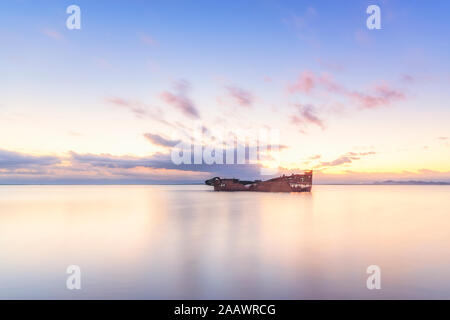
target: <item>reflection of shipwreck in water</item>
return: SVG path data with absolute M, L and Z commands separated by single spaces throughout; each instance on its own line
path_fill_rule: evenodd
M 299 174 L 294 174 L 287 176 L 285 175 L 265 181 L 258 180 L 252 181 L 242 181 L 238 179 L 224 179 L 217 177 L 205 181 L 206 184 L 214 187 L 214 191 L 248 191 L 271 192 L 310 192 L 312 187 L 312 170 Z

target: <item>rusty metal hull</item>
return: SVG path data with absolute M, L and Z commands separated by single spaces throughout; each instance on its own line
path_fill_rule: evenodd
M 205 181 L 206 184 L 214 187 L 214 191 L 244 191 L 267 192 L 310 192 L 312 187 L 312 171 L 305 171 L 305 173 L 299 174 L 294 174 L 287 176 L 283 175 L 283 176 L 265 181 L 256 180 L 254 181 L 242 181 L 238 179 L 224 179 L 217 177 Z

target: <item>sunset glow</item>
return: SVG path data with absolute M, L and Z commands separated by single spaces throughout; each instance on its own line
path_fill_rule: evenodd
M 202 127 L 209 142 L 216 141 L 209 132 L 251 130 L 266 128 L 279 131 L 281 148 L 278 163 L 281 172 L 314 169 L 316 183 L 361 183 L 385 180 L 415 180 L 450 181 L 449 78 L 450 73 L 447 13 L 450 8 L 448 3 L 403 3 L 385 2 L 382 9 L 385 13 L 381 30 L 368 30 L 365 25 L 367 1 L 357 1 L 353 8 L 343 7 L 336 1 L 323 1 L 311 5 L 296 1 L 288 2 L 266 1 L 255 7 L 253 2 L 223 2 L 199 1 L 171 6 L 163 1 L 135 1 L 125 2 L 77 1 L 83 12 L 81 30 L 68 30 L 65 26 L 65 7 L 70 3 L 46 1 L 0 3 L 1 39 L 0 64 L 0 183 L 173 183 L 200 182 L 213 175 L 256 177 L 257 173 L 253 167 L 236 169 L 233 165 L 177 167 L 170 160 L 170 152 L 175 142 L 191 141 L 193 127 Z M 270 164 L 262 159 L 260 165 Z

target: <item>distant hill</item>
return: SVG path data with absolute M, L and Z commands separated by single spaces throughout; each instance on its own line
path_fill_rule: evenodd
M 413 180 L 405 181 L 385 180 L 387 181 L 375 182 L 374 183 L 374 184 L 379 185 L 450 185 L 450 182 L 443 182 L 425 181 L 421 181 Z

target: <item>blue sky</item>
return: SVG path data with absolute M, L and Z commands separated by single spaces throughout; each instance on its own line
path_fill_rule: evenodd
M 131 166 L 136 172 L 97 170 L 94 165 L 80 167 L 73 155 L 94 155 L 113 159 L 132 158 L 137 161 L 168 152 L 167 147 L 148 140 L 144 134 L 149 133 L 168 139 L 184 134 L 194 120 L 210 128 L 222 125 L 234 131 L 247 126 L 260 127 L 268 126 L 281 131 L 282 144 L 287 146 L 280 166 L 287 170 L 315 168 L 322 182 L 358 182 L 386 178 L 450 180 L 448 136 L 450 66 L 448 37 L 450 26 L 447 16 L 450 8 L 449 1 L 354 1 L 350 2 L 330 1 L 9 1 L 0 3 L 0 89 L 0 150 L 4 155 L 3 164 L 18 156 L 17 167 L 1 170 L 0 182 L 29 181 L 85 181 L 111 179 L 115 181 L 166 181 L 167 174 L 152 166 Z M 212 174 L 228 174 L 234 171 L 210 169 L 177 170 L 168 165 L 175 180 L 201 180 Z M 366 29 L 366 7 L 375 3 L 381 7 L 382 30 Z M 81 8 L 81 30 L 68 30 L 66 8 L 74 3 Z M 32 167 L 23 165 L 22 157 L 55 157 L 61 161 L 55 165 L 39 161 Z M 350 158 L 350 153 L 372 154 Z M 186 84 L 182 91 L 177 90 L 179 82 Z M 309 79 L 311 91 L 303 86 Z

